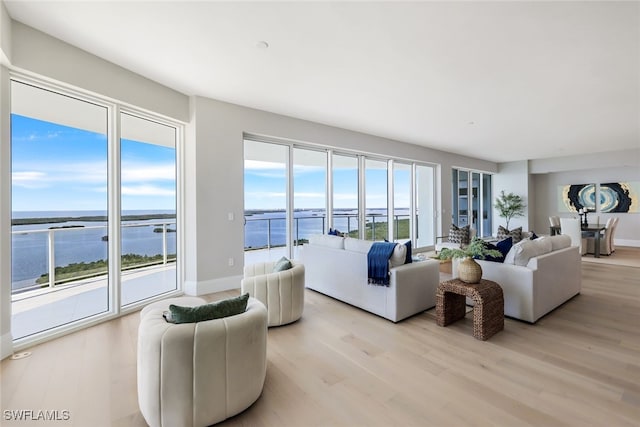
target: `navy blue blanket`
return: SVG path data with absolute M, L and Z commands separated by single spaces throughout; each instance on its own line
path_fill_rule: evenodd
M 368 262 L 368 284 L 389 286 L 389 260 L 397 243 L 387 242 L 374 242 L 369 251 L 367 256 Z

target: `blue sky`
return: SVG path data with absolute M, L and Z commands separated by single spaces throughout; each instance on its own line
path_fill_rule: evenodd
M 12 114 L 12 209 L 16 211 L 107 210 L 107 139 L 105 135 Z M 144 209 L 164 209 L 175 210 L 175 149 L 127 140 L 121 142 L 121 186 L 123 210 Z
M 249 210 L 264 209 L 286 209 L 286 172 L 284 163 L 252 161 L 245 161 L 245 209 Z M 321 209 L 325 208 L 325 172 L 323 167 L 316 167 L 308 166 L 302 167 L 296 166 L 294 173 L 295 208 L 308 209 L 312 208 Z M 335 169 L 333 178 L 334 184 L 334 209 L 357 209 L 358 204 L 357 197 L 357 169 Z M 367 200 L 371 205 L 367 208 L 386 208 L 386 185 L 387 173 L 385 169 L 369 170 L 367 174 L 367 185 L 368 193 Z M 397 184 L 409 189 L 409 174 L 400 174 Z M 402 199 L 397 201 L 398 207 L 409 207 L 408 197 L 409 191 L 407 189 L 407 200 Z

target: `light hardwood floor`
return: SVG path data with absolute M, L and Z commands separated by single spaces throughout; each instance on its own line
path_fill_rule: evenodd
M 640 268 L 583 263 L 583 293 L 532 325 L 506 318 L 505 329 L 484 343 L 472 337 L 472 315 L 444 329 L 435 325 L 435 308 L 396 324 L 309 290 L 302 320 L 291 325 L 269 329 L 267 378 L 261 398 L 246 411 L 220 425 L 234 426 L 358 426 L 563 425 L 640 426 Z M 71 420 L 52 423 L 0 421 L 3 426 L 53 425 L 58 426 L 146 426 L 137 406 L 135 353 L 138 318 L 137 313 L 32 348 L 33 356 L 22 360 L 6 360 L 1 363 L 2 409 L 70 410 Z M 218 299 L 238 293 L 230 291 L 208 297 Z

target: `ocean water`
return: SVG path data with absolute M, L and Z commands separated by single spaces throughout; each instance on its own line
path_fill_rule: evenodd
M 102 239 L 107 233 L 107 222 L 98 222 L 69 221 L 62 223 L 54 223 L 12 226 L 12 286 L 14 290 L 32 286 L 37 278 L 48 272 L 48 249 L 49 227 L 84 226 L 80 228 L 59 229 L 54 231 L 55 253 L 55 265 L 59 267 L 74 263 L 89 262 L 107 259 L 108 243 Z M 284 212 L 248 212 L 245 217 L 245 248 L 264 248 L 268 246 L 280 246 L 286 244 L 286 221 Z M 162 254 L 162 233 L 156 233 L 152 230 L 160 224 L 171 220 L 154 219 L 134 222 L 140 226 L 122 228 L 122 254 L 130 253 L 150 256 Z M 308 239 L 311 234 L 326 234 L 324 210 L 295 211 L 294 221 L 293 239 Z M 13 212 L 13 218 L 45 218 L 95 216 L 106 215 L 104 211 L 59 211 L 57 212 Z M 334 227 L 342 232 L 358 229 L 357 212 L 353 210 L 343 210 L 334 216 Z M 176 254 L 176 233 L 167 233 L 168 254 Z M 376 222 L 386 222 L 386 210 L 370 210 L 367 215 L 376 215 Z M 125 211 L 122 215 L 166 214 L 172 211 Z M 399 215 L 408 214 L 400 210 Z M 175 229 L 175 223 L 168 228 Z
M 14 290 L 32 286 L 37 278 L 48 272 L 48 249 L 49 227 L 84 226 L 80 228 L 57 229 L 54 231 L 55 263 L 57 267 L 64 266 L 74 263 L 98 261 L 108 258 L 108 242 L 102 239 L 107 233 L 107 222 L 97 222 L 68 221 L 69 222 L 12 226 L 12 277 L 12 286 Z M 131 253 L 150 256 L 162 253 L 162 234 L 152 231 L 163 222 L 172 221 L 164 219 L 134 221 L 142 226 L 122 227 L 122 254 Z M 104 211 L 58 211 L 56 212 L 13 212 L 13 218 L 40 218 L 73 217 L 105 215 Z M 176 254 L 176 233 L 167 233 L 167 249 L 169 254 Z M 158 214 L 173 213 L 170 211 L 125 211 L 123 215 L 136 214 Z M 175 229 L 175 224 L 170 224 L 169 229 Z M 124 221 L 123 225 L 132 223 Z

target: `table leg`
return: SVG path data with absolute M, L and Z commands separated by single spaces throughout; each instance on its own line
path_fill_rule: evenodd
M 594 257 L 597 258 L 601 257 L 600 256 L 600 243 L 601 235 L 600 231 L 598 231 L 594 234 L 596 234 L 595 243 Z
M 436 294 L 436 323 L 440 326 L 446 326 L 456 321 L 465 317 L 466 311 L 466 296 L 455 294 L 451 292 L 445 292 L 442 294 Z

